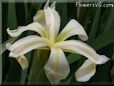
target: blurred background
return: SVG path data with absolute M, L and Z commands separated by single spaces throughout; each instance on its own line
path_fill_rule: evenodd
M 49 54 L 49 52 L 46 53 L 45 51 L 39 51 L 39 55 L 35 50 L 26 54 L 26 56 L 29 62 L 29 68 L 25 70 L 22 70 L 20 66 L 16 61 L 14 58 L 10 58 L 8 57 L 9 51 L 5 49 L 5 44 L 8 42 L 12 42 L 12 43 L 22 37 L 25 36 L 32 34 L 36 34 L 36 33 L 29 31 L 25 32 L 20 36 L 17 38 L 10 38 L 6 31 L 7 27 L 12 28 L 10 29 L 15 29 L 19 26 L 24 26 L 33 22 L 33 16 L 36 14 L 37 10 L 42 9 L 45 4 L 46 3 L 41 1 L 43 0 L 39 0 L 38 2 L 34 2 L 34 0 L 30 1 L 32 2 L 25 3 L 23 2 L 19 3 L 17 2 L 13 3 L 9 2 L 2 2 L 2 43 L 0 46 L 0 48 L 2 48 L 0 55 L 2 55 L 2 84 L 49 84 L 49 82 L 44 72 L 44 71 L 43 67 L 47 59 L 42 58 L 46 56 L 43 53 Z M 113 15 L 114 17 L 113 7 L 82 7 L 76 6 L 76 2 L 66 2 L 60 3 L 60 2 L 56 4 L 56 9 L 59 13 L 61 17 L 61 25 L 60 30 L 62 30 L 65 25 L 73 18 L 80 22 L 81 25 L 83 26 L 87 33 L 89 37 L 88 41 L 85 43 L 87 43 L 97 51 L 97 53 L 105 55 L 111 59 L 111 60 L 106 63 L 107 64 L 99 65 L 97 66 L 97 70 L 95 75 L 90 79 L 90 81 L 83 83 L 85 84 L 89 84 L 87 83 L 94 84 L 112 84 L 114 81 L 114 70 L 113 65 L 114 67 L 113 60 L 113 43 L 114 41 L 113 36 L 114 24 L 114 20 Z M 81 56 L 80 55 L 67 53 L 67 59 L 70 65 L 71 69 L 71 71 L 69 75 L 66 79 L 61 81 L 61 84 L 68 84 L 66 85 L 75 84 L 83 84 L 76 81 L 75 78 L 74 74 L 75 72 L 81 65 L 84 62 L 85 58 Z M 76 35 L 72 37 L 68 39 L 78 39 Z M 105 2 L 101 4 L 106 4 Z M 86 3 L 90 3 L 90 2 L 86 2 Z M 94 2 L 92 2 L 92 3 L 96 3 Z

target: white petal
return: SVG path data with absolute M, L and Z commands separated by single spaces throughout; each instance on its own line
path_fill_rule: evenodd
M 52 5 L 51 4 L 50 8 L 55 10 L 56 1 L 54 1 Z
M 9 55 L 9 56 L 16 57 L 24 54 L 34 49 L 41 47 L 48 46 L 48 41 L 45 39 L 35 35 L 30 35 L 32 36 L 28 36 L 21 39 L 17 41 L 11 45 L 12 44 L 7 44 L 8 51 L 9 49 L 11 52 Z
M 11 37 L 16 37 L 20 35 L 21 35 L 21 33 L 25 32 L 23 31 L 28 31 L 29 30 L 34 31 L 40 34 L 41 35 L 43 35 L 44 29 L 38 22 L 33 22 L 35 23 L 32 23 L 26 26 L 20 27 L 19 27 L 15 30 L 10 30 L 8 27 L 7 32 Z
M 45 15 L 44 10 L 38 10 L 36 14 L 33 18 L 34 23 L 35 22 L 39 22 L 42 26 L 46 26 L 45 17 Z M 49 5 L 50 0 L 48 0 L 45 6 L 44 5 L 44 9 L 46 9 L 50 6 Z M 51 9 L 55 9 L 56 0 L 50 7 Z
M 33 16 L 33 20 L 34 22 L 38 22 L 46 29 L 43 29 L 42 33 L 43 31 L 42 35 L 43 34 L 42 36 L 46 38 L 49 38 L 48 30 L 46 24 L 45 18 L 45 14 L 43 10 L 38 10 L 38 11 L 34 17 Z
M 80 82 L 85 82 L 89 80 L 90 80 L 91 77 L 95 74 L 96 70 L 96 65 L 92 62 L 90 60 L 86 60 L 80 68 L 76 71 L 75 76 L 76 80 Z
M 69 41 L 65 41 L 56 43 L 54 47 L 57 47 L 63 49 L 68 52 L 80 54 L 86 57 L 92 61 L 97 64 L 103 64 L 109 60 L 109 58 L 105 57 L 107 56 L 97 54 L 95 50 L 88 45 L 83 42 L 76 40 L 71 40 Z
M 74 19 L 70 20 L 70 21 L 65 27 L 62 31 L 57 38 L 57 42 L 58 41 L 64 40 L 74 35 L 79 35 L 80 39 L 84 40 L 85 42 L 88 38 L 88 37 L 84 29 L 81 24 L 80 24 Z
M 45 19 L 45 15 L 43 10 L 38 10 L 36 14 L 33 18 L 34 23 L 35 22 L 39 22 L 41 25 L 45 27 L 46 25 Z
M 50 7 L 51 9 L 55 9 L 56 1 L 54 1 Z M 48 0 L 45 5 L 44 8 L 45 9 L 47 9 L 49 6 L 50 0 Z
M 48 29 L 49 35 L 50 40 L 53 41 L 54 41 L 59 31 L 60 25 L 60 17 L 57 11 L 48 7 L 47 9 L 44 9 L 45 16 L 46 24 Z
M 51 49 L 50 57 L 49 58 L 44 68 L 45 68 L 45 71 L 48 78 L 52 85 L 53 84 L 57 84 L 61 81 L 59 80 L 65 79 L 68 75 L 70 71 L 70 68 L 66 58 L 63 51 L 60 49 Z
M 43 26 L 47 26 L 45 27 L 49 30 L 47 30 L 48 36 L 50 40 L 50 42 L 54 43 L 52 42 L 54 42 L 56 37 L 58 34 L 60 26 L 60 18 L 59 13 L 55 10 L 55 6 L 56 2 L 54 2 L 49 8 L 49 4 L 50 0 L 48 0 L 45 6 L 44 5 L 44 9 L 37 12 L 33 19 L 33 20 L 38 22 L 42 24 Z
M 111 60 L 109 58 L 104 55 L 99 55 L 98 53 L 98 55 L 100 59 L 99 59 L 102 64 L 104 64 L 109 60 Z
M 11 57 L 15 58 L 19 57 L 19 55 L 12 52 L 12 51 L 9 53 L 9 57 Z
M 46 5 L 45 3 L 44 9 L 47 9 L 49 6 L 50 0 L 47 0 Z
M 25 56 L 23 55 L 20 56 L 16 58 L 16 59 L 20 65 L 23 70 L 29 67 L 27 66 L 29 65 L 27 60 Z

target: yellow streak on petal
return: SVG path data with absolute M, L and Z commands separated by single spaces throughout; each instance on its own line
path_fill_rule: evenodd
M 44 20 L 45 19 L 44 15 L 45 17 L 44 11 L 42 9 L 40 12 L 39 10 L 38 20 Z
M 65 31 L 63 33 L 59 33 L 61 34 L 57 37 L 56 41 L 58 41 L 56 42 L 64 40 L 65 36 L 66 36 L 70 33 L 76 30 L 73 28 L 71 29 L 69 29 Z
M 45 27 L 44 36 L 44 37 L 49 39 L 48 31 Z
M 60 69 L 58 69 L 59 63 L 59 51 L 60 50 L 56 49 L 55 59 L 55 63 L 53 68 L 55 73 Z
M 49 25 L 48 26 L 49 30 L 48 28 L 49 34 L 49 39 L 51 44 L 53 44 L 55 41 L 55 26 L 56 22 L 55 21 L 55 17 L 52 11 L 53 10 L 48 7 L 46 11 L 44 11 L 48 13 L 49 16 L 50 14 L 50 21 L 49 18 L 47 22 L 51 21 Z M 47 15 L 46 17 L 48 17 Z

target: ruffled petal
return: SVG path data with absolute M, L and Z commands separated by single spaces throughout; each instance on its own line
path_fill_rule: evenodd
M 37 22 L 33 22 L 35 23 L 32 23 L 26 26 L 18 27 L 18 28 L 14 30 L 10 30 L 8 27 L 7 32 L 11 37 L 16 37 L 20 35 L 24 32 L 30 30 L 30 31 L 34 31 L 41 35 L 41 36 L 45 35 L 43 34 L 44 32 L 44 28 Z
M 75 76 L 76 80 L 80 82 L 85 82 L 89 80 L 90 80 L 91 77 L 95 74 L 96 70 L 96 66 L 93 62 L 88 59 L 86 60 L 85 61 L 81 67 L 76 71 Z
M 56 43 L 53 47 L 55 47 L 63 49 L 63 50 L 68 52 L 80 54 L 86 57 L 92 61 L 96 64 L 103 64 L 109 60 L 110 59 L 105 56 L 106 55 L 101 55 L 97 54 L 95 50 L 85 43 L 77 40 L 68 40 L 70 41 L 65 41 Z
M 50 57 L 49 58 L 44 68 L 45 68 L 45 72 L 48 78 L 52 85 L 53 84 L 57 84 L 61 81 L 59 80 L 65 79 L 68 75 L 70 71 L 70 68 L 66 58 L 63 51 L 60 49 L 51 49 Z
M 80 24 L 74 19 L 70 20 L 70 21 L 65 27 L 62 31 L 58 36 L 56 40 L 59 41 L 65 40 L 66 39 L 74 35 L 79 35 L 80 39 L 81 39 L 85 41 L 89 38 L 88 37 L 84 29 L 81 24 Z
M 11 51 L 9 55 L 11 57 L 17 57 L 26 53 L 32 50 L 42 47 L 48 46 L 48 40 L 45 39 L 35 35 L 30 35 L 32 36 L 28 36 L 21 39 L 12 44 L 8 43 L 6 44 L 6 48 Z

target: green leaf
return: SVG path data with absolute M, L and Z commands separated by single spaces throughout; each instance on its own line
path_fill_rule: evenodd
M 25 21 L 29 20 L 28 19 L 29 14 L 28 7 L 27 3 L 24 3 L 25 15 Z
M 83 7 L 85 8 L 81 7 L 80 9 L 80 13 L 78 21 L 81 23 L 86 31 L 87 33 L 89 28 L 88 29 L 89 24 L 92 22 L 93 16 L 94 18 L 96 8 L 88 8 L 90 7 L 87 8 Z
M 13 38 L 9 38 L 7 41 L 0 45 L 0 56 L 6 49 L 6 45 L 9 41 L 9 43 L 13 43 L 17 38 L 17 37 Z
M 59 13 L 61 18 L 61 25 L 60 23 L 61 27 L 60 29 L 61 31 L 68 22 L 68 18 L 67 5 L 66 3 L 57 3 L 56 8 L 56 9 Z M 64 11 L 63 12 L 63 10 L 64 10 Z
M 10 83 L 19 84 L 20 80 L 21 71 L 20 68 L 21 70 L 20 66 L 14 58 L 10 58 L 10 64 L 7 75 L 6 76 L 5 81 L 3 83 L 5 84 L 9 83 L 12 84 Z
M 113 18 L 113 12 L 114 14 L 113 9 L 114 8 L 106 8 L 106 10 L 104 10 L 104 13 L 102 13 L 100 21 L 99 26 L 98 34 L 101 34 L 106 32 L 111 28 L 113 19 L 112 16 Z
M 10 58 L 11 63 L 7 65 L 9 65 L 9 70 L 8 67 L 3 69 L 8 69 L 8 71 L 7 72 L 5 71 L 2 72 L 8 73 L 6 75 L 4 83 L 11 83 L 16 82 L 14 83 L 19 83 L 20 79 L 20 73 L 21 73 L 19 69 L 19 64 L 17 64 L 16 60 Z M 8 13 L 6 14 L 8 14 L 6 18 L 7 20 L 6 19 L 7 23 L 5 26 L 5 28 L 7 27 L 6 26 L 11 28 L 15 28 L 17 25 L 17 19 L 16 14 L 15 3 L 8 3 Z M 1 54 L 6 50 L 5 46 L 7 42 L 11 42 L 10 43 L 14 42 L 17 38 L 11 38 L 5 42 L 1 45 L 0 44 L 0 48 L 2 48 L 2 50 L 0 50 L 0 54 Z M 8 59 L 9 61 L 9 58 L 5 58 L 9 56 L 8 55 L 9 54 L 4 55 L 3 63 L 4 61 L 7 62 Z M 7 37 L 9 35 L 5 34 L 4 37 Z M 7 30 L 5 29 L 4 29 L 5 32 Z M 6 64 L 4 65 L 7 66 Z
M 12 28 L 17 26 L 17 22 L 16 13 L 15 4 L 13 3 L 8 3 L 8 15 L 7 22 L 7 26 Z M 5 46 L 7 42 L 11 42 L 10 43 L 14 42 L 17 38 L 11 38 L 5 42 L 4 43 L 0 45 L 0 55 L 6 50 Z
M 108 75 L 110 71 L 111 62 L 109 62 L 103 65 L 99 66 L 98 66 L 97 70 L 96 75 L 91 78 L 91 79 L 94 83 L 98 82 L 96 83 L 103 83 L 101 82 L 105 83 L 103 82 L 107 83 L 105 82 L 109 83 L 109 77 L 108 76 L 110 75 Z M 103 78 L 98 78 L 98 77 L 102 77 Z M 104 73 L 104 71 L 105 71 L 105 72 Z
M 110 29 L 112 25 L 113 21 L 113 17 L 114 13 L 113 9 L 111 9 L 108 14 L 108 19 L 106 20 L 106 24 L 104 29 L 104 33 L 108 32 Z
M 17 19 L 16 14 L 15 3 L 9 3 L 8 6 L 8 15 L 7 26 L 11 28 L 15 28 L 17 25 Z
M 70 84 L 73 77 L 73 75 L 71 75 L 71 76 L 67 81 L 67 82 L 63 84 L 67 85 Z
M 88 43 L 91 43 L 95 38 L 98 26 L 99 22 L 100 14 L 101 12 L 101 8 L 97 8 L 96 11 L 96 12 L 92 26 L 91 31 L 90 30 L 89 36 Z
M 81 57 L 81 55 L 77 54 L 69 54 L 67 57 L 67 59 L 69 63 L 70 64 L 71 64 L 80 59 Z
M 36 50 L 33 58 L 32 64 L 29 75 L 28 82 L 28 83 L 32 84 L 30 83 L 37 83 L 37 84 L 45 81 L 46 80 L 47 82 L 46 74 L 45 76 L 44 70 L 45 69 L 43 69 L 46 62 L 47 61 L 49 52 L 48 51 L 40 50 Z M 42 74 L 43 72 L 43 76 Z
M 113 35 L 113 30 L 112 30 L 108 31 L 108 32 L 103 34 L 99 36 L 92 42 L 91 46 L 93 46 L 95 50 L 97 50 L 104 47 L 109 44 L 113 42 L 114 42 Z
M 28 83 L 34 83 L 36 79 L 36 77 L 38 74 L 41 68 L 41 60 L 40 56 L 38 52 L 38 50 L 36 50 L 32 59 L 33 59 L 32 64 L 29 75 L 28 79 Z

